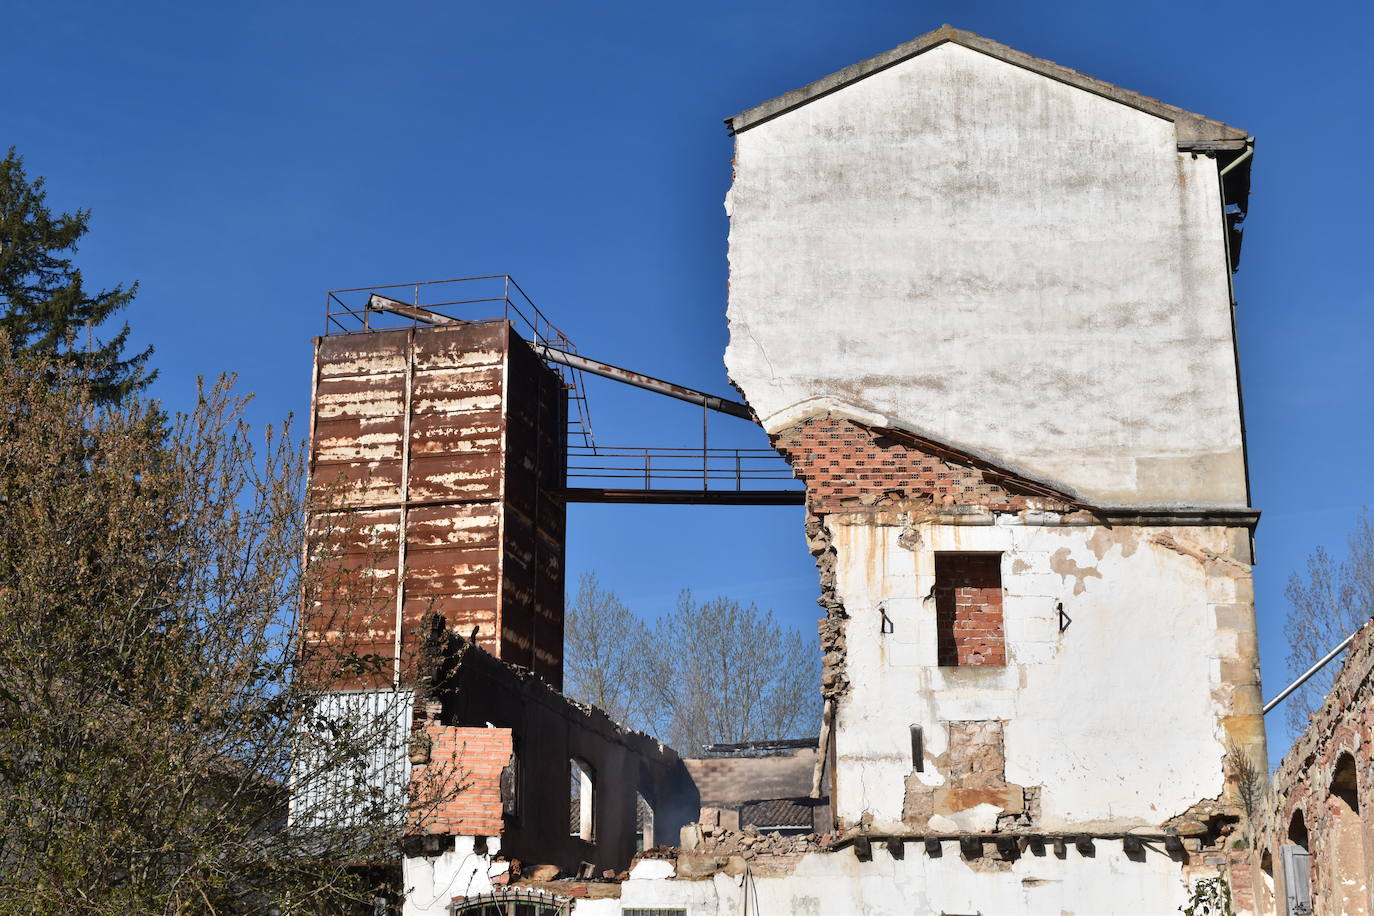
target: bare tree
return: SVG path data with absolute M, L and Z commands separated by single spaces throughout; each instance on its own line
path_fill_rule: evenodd
M 654 632 L 653 673 L 648 682 L 656 702 L 654 731 L 683 753 L 694 753 L 707 744 L 791 738 L 815 733 L 819 727 L 819 653 L 796 632 L 782 627 L 772 614 L 721 596 L 697 604 L 688 590 L 681 593 L 675 609 L 660 620 Z
M 286 429 L 256 448 L 228 382 L 203 390 L 192 413 L 167 419 L 155 403 L 134 398 L 104 406 L 69 368 L 0 345 L 0 914 L 300 913 L 347 906 L 370 896 L 355 865 L 394 860 L 396 842 L 408 823 L 421 822 L 448 782 L 423 797 L 388 782 L 409 725 L 403 691 L 379 691 L 366 706 L 337 702 L 335 672 L 350 676 L 376 662 L 341 652 L 327 659 L 302 637 L 300 609 L 337 605 L 321 595 L 346 584 L 347 574 L 333 575 L 328 537 L 315 543 L 317 562 L 303 566 L 304 452 Z
M 564 672 L 566 693 L 575 699 L 603 709 L 616 721 L 637 728 L 646 727 L 648 694 L 644 684 L 649 671 L 646 657 L 649 647 L 648 633 L 644 623 L 613 593 L 602 588 L 593 572 L 581 575 L 576 596 L 568 602 L 565 626 Z
M 1286 588 L 1289 606 L 1285 630 L 1290 649 L 1287 661 L 1291 675 L 1298 676 L 1374 615 L 1374 529 L 1369 512 L 1366 508 L 1360 514 L 1348 539 L 1346 557 L 1337 560 L 1321 546 L 1309 557 L 1305 576 L 1293 573 Z M 1288 724 L 1299 733 L 1305 728 L 1310 714 L 1319 708 L 1339 669 L 1339 663 L 1334 661 L 1286 699 Z

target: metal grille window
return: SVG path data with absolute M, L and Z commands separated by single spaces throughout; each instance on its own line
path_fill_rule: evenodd
M 621 911 L 622 916 L 687 916 L 688 912 L 687 908 L 623 908 Z
M 407 747 L 412 715 L 413 694 L 410 690 L 339 691 L 322 694 L 299 726 L 292 763 L 290 817 L 293 826 L 339 826 L 393 816 L 399 821 L 405 814 L 405 794 L 410 774 Z
M 536 891 L 512 890 L 480 895 L 450 905 L 448 912 L 454 916 L 566 916 L 573 911 L 570 900 Z

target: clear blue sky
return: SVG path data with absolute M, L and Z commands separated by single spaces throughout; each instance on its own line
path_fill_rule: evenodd
M 234 371 L 258 395 L 253 416 L 260 422 L 307 409 L 311 335 L 320 332 L 324 289 L 487 273 L 512 273 L 587 354 L 729 395 L 724 370 L 727 224 L 722 206 L 733 148 L 720 119 L 947 22 L 1248 130 L 1258 138 L 1252 204 L 1237 292 L 1254 504 L 1263 510 L 1256 569 L 1266 696 L 1286 683 L 1282 584 L 1318 543 L 1339 548 L 1359 507 L 1374 500 L 1368 457 L 1374 440 L 1370 379 L 1371 299 L 1365 219 L 1371 207 L 1371 8 L 1365 5 L 958 2 L 617 2 L 43 3 L 10 1 L 0 14 L 7 40 L 0 62 L 0 145 L 17 145 L 32 173 L 49 176 L 51 204 L 94 209 L 93 229 L 79 256 L 91 286 L 139 279 L 142 292 L 128 313 L 137 343 L 156 346 L 157 394 L 174 407 L 186 404 L 196 375 Z M 755 601 L 808 633 L 817 615 L 815 572 L 803 547 L 799 509 L 573 507 L 570 528 L 570 572 L 593 569 L 634 607 L 654 616 L 684 587 Z M 592 392 L 601 441 L 685 446 L 700 436 L 697 410 L 600 384 Z M 719 440 L 762 445 L 745 423 L 713 420 Z M 1281 716 L 1273 716 L 1270 744 L 1287 747 Z

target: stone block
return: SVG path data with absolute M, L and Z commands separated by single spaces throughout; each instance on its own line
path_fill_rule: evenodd
M 1002 785 L 979 788 L 962 788 L 940 787 L 935 790 L 933 796 L 933 804 L 936 815 L 947 815 L 956 814 L 986 804 L 999 808 L 1005 813 L 1021 813 L 1024 809 L 1024 795 L 1021 786 Z
M 703 853 L 689 852 L 684 851 L 679 854 L 677 859 L 676 874 L 677 878 L 706 878 L 720 871 L 727 861 L 722 857 Z

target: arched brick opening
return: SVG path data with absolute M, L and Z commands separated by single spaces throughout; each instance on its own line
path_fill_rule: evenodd
M 1310 850 L 1310 838 L 1304 815 L 1301 809 L 1296 809 L 1291 817 L 1287 834 L 1288 842 L 1305 850 Z
M 1349 752 L 1340 754 L 1334 770 L 1327 799 L 1329 825 L 1324 838 L 1329 872 L 1329 892 L 1332 898 L 1330 911 L 1345 916 L 1366 916 L 1370 913 L 1369 878 L 1365 857 L 1356 766 L 1353 756 Z

